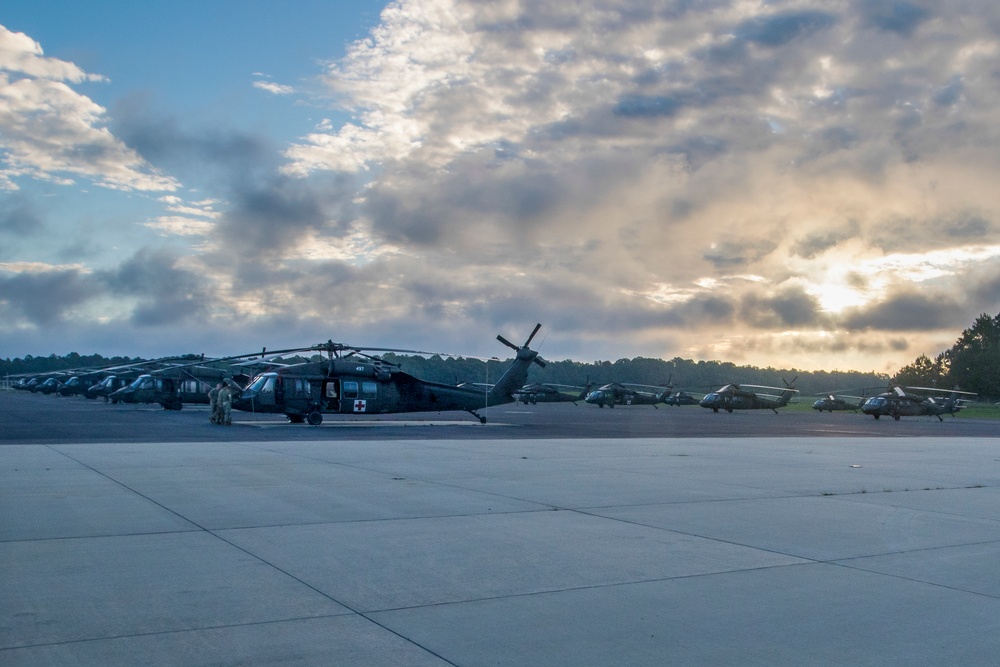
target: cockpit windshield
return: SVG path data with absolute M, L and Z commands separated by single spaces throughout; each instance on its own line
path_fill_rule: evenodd
M 277 374 L 273 373 L 269 373 L 263 375 L 258 378 L 248 387 L 247 391 L 257 393 L 273 393 L 275 386 Z
M 129 386 L 135 389 L 151 388 L 153 385 L 153 381 L 151 376 L 149 374 L 140 376 Z

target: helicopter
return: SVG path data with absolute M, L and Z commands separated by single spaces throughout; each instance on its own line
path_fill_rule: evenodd
M 546 364 L 529 346 L 542 324 L 537 324 L 525 343 L 519 347 L 498 334 L 497 340 L 515 351 L 516 357 L 496 383 L 479 386 L 450 385 L 422 380 L 402 371 L 399 367 L 364 351 L 398 352 L 428 354 L 420 351 L 350 346 L 331 342 L 291 351 L 319 350 L 328 352 L 328 360 L 291 365 L 261 374 L 244 390 L 235 392 L 232 408 L 243 411 L 285 414 L 291 423 L 322 424 L 324 414 L 376 414 L 459 410 L 468 412 L 486 424 L 486 417 L 477 412 L 485 407 L 513 402 L 514 394 L 524 385 L 532 362 L 544 368 Z
M 700 399 L 696 398 L 691 394 L 684 390 L 679 390 L 674 393 L 668 393 L 667 397 L 664 399 L 664 403 L 671 406 L 698 405 Z M 673 386 L 668 380 L 668 390 L 673 391 Z
M 865 401 L 865 397 L 854 396 L 843 394 L 828 394 L 813 403 L 812 408 L 821 412 L 825 410 L 830 412 L 850 410 L 856 412 L 860 409 Z
M 58 393 L 63 384 L 57 376 L 50 376 L 37 384 L 37 385 L 30 390 L 34 393 L 37 392 L 49 395 L 49 394 Z
M 777 408 L 786 406 L 791 398 L 797 391 L 793 386 L 796 378 L 790 383 L 785 380 L 785 388 L 746 384 L 742 385 L 734 384 L 728 384 L 713 392 L 706 394 L 699 402 L 700 407 L 709 408 L 716 412 L 723 409 L 730 413 L 739 409 L 770 409 L 777 414 Z M 752 389 L 761 389 L 779 391 L 777 395 L 753 392 Z
M 897 421 L 903 416 L 917 416 L 932 415 L 943 421 L 943 414 L 955 414 L 963 408 L 960 403 L 963 399 L 958 395 L 977 396 L 972 392 L 966 392 L 955 389 L 950 391 L 947 397 L 932 397 L 908 393 L 902 387 L 894 386 L 888 391 L 867 399 L 861 407 L 862 413 L 873 416 L 877 420 L 882 416 L 890 416 Z M 927 387 L 905 387 L 910 390 L 936 392 L 941 390 Z
M 111 399 L 111 395 L 115 392 L 131 384 L 135 378 L 131 375 L 138 375 L 137 370 L 123 374 L 114 374 L 106 376 L 99 382 L 89 387 L 84 394 L 87 398 L 94 398 L 103 397 L 105 403 L 119 403 L 118 398 Z
M 602 408 L 606 405 L 612 409 L 616 405 L 652 405 L 655 409 L 659 403 L 664 403 L 671 390 L 668 385 L 665 390 L 661 387 L 633 384 L 629 384 L 614 382 L 602 386 L 586 395 L 585 401 L 590 404 L 595 404 Z
M 513 397 L 525 405 L 541 402 L 571 402 L 575 404 L 581 400 L 585 400 L 586 396 L 593 384 L 588 382 L 583 387 L 546 383 L 534 383 L 525 385 L 513 393 Z M 570 393 L 567 389 L 577 393 Z
M 181 410 L 184 403 L 206 404 L 210 402 L 207 392 L 219 382 L 235 383 L 239 380 L 248 381 L 249 377 L 241 373 L 235 373 L 228 367 L 221 368 L 203 365 L 205 363 L 216 363 L 242 357 L 229 357 L 190 364 L 170 365 L 139 376 L 130 384 L 109 394 L 109 400 L 127 403 L 158 403 L 166 410 Z

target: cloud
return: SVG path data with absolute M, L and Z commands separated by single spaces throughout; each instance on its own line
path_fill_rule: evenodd
M 750 18 L 736 26 L 734 33 L 737 38 L 756 44 L 768 47 L 780 47 L 795 39 L 802 38 L 829 27 L 836 23 L 838 17 L 827 12 L 809 10 L 781 12 Z
M 939 292 L 927 290 L 922 292 L 910 291 L 902 291 L 892 294 L 887 298 L 851 312 L 843 320 L 845 326 L 850 330 L 915 331 L 939 331 L 954 328 L 959 324 L 970 320 L 967 308 L 956 302 L 953 297 Z
M 904 0 L 861 0 L 860 5 L 863 19 L 866 23 L 883 31 L 894 32 L 905 37 L 911 36 L 918 26 L 931 16 L 931 12 L 918 4 Z
M 18 237 L 26 237 L 38 232 L 43 228 L 44 224 L 32 200 L 20 193 L 12 193 L 0 199 L 2 203 L 0 210 L 0 234 L 6 234 Z
M 57 327 L 64 321 L 68 312 L 90 300 L 94 291 L 94 279 L 84 271 L 76 268 L 42 267 L 13 266 L 5 265 L 16 272 L 12 275 L 0 274 L 0 317 L 8 324 L 26 324 L 36 327 Z
M 13 33 L 0 25 L 0 129 L 0 189 L 17 190 L 17 178 L 26 177 L 68 184 L 71 177 L 85 177 L 104 187 L 125 190 L 167 191 L 176 189 L 178 184 L 173 178 L 159 173 L 127 146 L 105 129 L 105 109 L 70 88 L 68 84 L 102 79 L 87 74 L 71 63 L 44 57 L 40 46 L 22 33 Z
M 252 83 L 253 87 L 275 95 L 289 95 L 296 92 L 295 88 L 291 86 L 276 83 L 269 81 L 265 81 L 257 80 Z
M 0 70 L 22 74 L 40 79 L 63 80 L 78 83 L 85 81 L 105 81 L 104 76 L 88 74 L 75 65 L 61 60 L 44 56 L 41 46 L 25 34 L 12 32 L 0 25 Z
M 110 294 L 131 297 L 137 302 L 130 316 L 131 323 L 139 326 L 180 325 L 196 317 L 209 315 L 214 285 L 210 276 L 202 275 L 181 266 L 178 258 L 163 250 L 142 249 L 113 270 L 100 272 L 95 276 Z

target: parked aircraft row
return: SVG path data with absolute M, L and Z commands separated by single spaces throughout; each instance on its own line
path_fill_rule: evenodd
M 600 407 L 647 405 L 699 405 L 714 412 L 759 409 L 777 410 L 787 405 L 797 391 L 792 380 L 783 388 L 731 383 L 697 397 L 688 390 L 675 391 L 670 381 L 660 387 L 612 382 L 595 388 L 591 382 L 581 387 L 539 383 L 527 384 L 528 371 L 533 363 L 545 367 L 545 361 L 529 346 L 542 325 L 537 324 L 523 345 L 516 345 L 499 335 L 496 340 L 515 351 L 514 359 L 495 384 L 452 385 L 419 379 L 371 352 L 430 354 L 422 351 L 350 346 L 330 341 L 302 348 L 257 352 L 216 359 L 192 356 L 166 358 L 96 369 L 86 369 L 23 378 L 13 387 L 36 392 L 83 396 L 118 403 L 158 403 L 168 410 L 180 410 L 185 403 L 209 403 L 208 390 L 222 382 L 232 387 L 234 410 L 284 414 L 293 423 L 321 424 L 324 414 L 376 414 L 410 412 L 467 411 L 485 423 L 484 408 L 518 401 L 528 403 L 581 400 Z M 948 399 L 920 397 L 897 388 L 851 405 L 845 397 L 830 395 L 812 405 L 816 410 L 857 409 L 876 417 L 956 413 L 961 407 L 957 389 Z M 279 361 L 282 355 L 324 352 L 326 360 L 289 364 Z
M 956 389 L 945 392 L 947 396 L 934 396 L 930 394 L 941 393 L 941 389 L 924 387 L 906 387 L 894 386 L 885 391 L 869 397 L 844 394 L 831 394 L 816 401 L 812 407 L 818 411 L 858 410 L 877 419 L 883 416 L 891 417 L 897 421 L 904 416 L 936 416 L 942 422 L 944 414 L 957 414 L 963 407 L 964 403 L 977 394 Z

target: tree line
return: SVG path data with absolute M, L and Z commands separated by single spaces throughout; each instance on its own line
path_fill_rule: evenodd
M 569 360 L 559 361 L 546 360 L 545 369 L 532 364 L 527 381 L 581 387 L 591 383 L 594 387 L 614 382 L 644 385 L 703 393 L 729 383 L 750 384 L 784 387 L 786 382 L 793 383 L 803 396 L 860 387 L 887 387 L 889 375 L 870 372 L 842 371 L 809 371 L 741 366 L 730 362 L 710 361 L 695 361 L 678 357 L 670 360 L 637 357 L 632 359 L 586 363 Z M 493 360 L 486 362 L 478 359 L 404 356 L 388 354 L 383 357 L 393 363 L 397 363 L 407 372 L 423 379 L 450 384 L 462 383 L 496 383 L 510 361 Z
M 956 388 L 977 393 L 982 399 L 995 399 L 1000 397 L 1000 313 L 994 317 L 984 313 L 977 317 L 972 326 L 964 330 L 953 346 L 937 355 L 933 360 L 923 353 L 914 362 L 901 368 L 892 380 L 904 386 L 921 386 L 947 388 Z
M 98 354 L 82 355 L 74 352 L 63 356 L 52 354 L 46 357 L 27 355 L 23 358 L 10 358 L 0 359 L 0 377 L 5 377 L 9 375 L 40 374 L 73 369 L 96 368 L 133 363 L 142 360 L 137 357 L 133 359 L 126 356 L 106 357 Z

